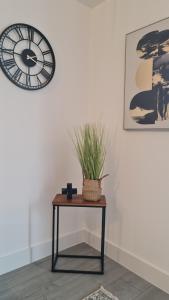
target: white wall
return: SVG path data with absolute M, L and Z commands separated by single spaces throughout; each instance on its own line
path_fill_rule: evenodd
M 80 169 L 74 156 L 70 140 L 67 131 L 87 120 L 89 102 L 90 107 L 89 120 L 102 120 L 108 130 L 111 143 L 109 147 L 105 171 L 110 173 L 110 177 L 104 181 L 104 190 L 108 202 L 106 235 L 107 243 L 107 253 L 112 257 L 147 279 L 164 289 L 168 291 L 169 265 L 168 261 L 169 245 L 168 235 L 169 227 L 168 213 L 169 209 L 168 194 L 168 156 L 169 144 L 167 132 L 127 132 L 122 129 L 123 119 L 124 54 L 125 49 L 124 38 L 126 33 L 168 16 L 167 11 L 169 4 L 167 0 L 156 1 L 120 0 L 108 0 L 91 10 L 74 0 L 44 1 L 40 0 L 27 2 L 20 0 L 7 0 L 1 4 L 0 25 L 1 30 L 13 23 L 20 22 L 31 24 L 41 30 L 50 41 L 56 56 L 56 73 L 51 83 L 44 89 L 34 92 L 24 91 L 15 86 L 0 72 L 1 95 L 0 102 L 0 183 L 0 252 L 0 274 L 50 253 L 51 225 L 51 201 L 53 197 L 68 180 L 81 187 Z M 69 209 L 64 212 L 61 235 L 72 233 L 70 242 L 78 242 L 75 233 L 83 228 L 82 213 L 80 209 L 78 213 Z M 99 216 L 92 209 L 92 219 L 90 210 L 87 216 L 86 228 L 89 232 L 88 241 L 96 247 L 99 230 Z
M 68 182 L 73 182 L 76 186 L 81 187 L 81 178 L 80 169 L 73 153 L 73 149 L 69 132 L 76 126 L 86 121 L 89 90 L 88 74 L 89 60 L 89 40 L 90 16 L 89 9 L 75 0 L 47 0 L 26 1 L 18 0 L 6 0 L 1 3 L 0 22 L 0 31 L 14 23 L 20 22 L 27 23 L 36 27 L 48 38 L 53 48 L 56 59 L 56 72 L 52 81 L 47 87 L 38 91 L 25 91 L 15 86 L 0 71 L 0 88 L 1 92 L 0 103 L 0 204 L 0 273 L 6 272 L 12 269 L 29 262 L 33 259 L 39 258 L 50 253 L 51 227 L 51 202 L 55 194 Z M 64 221 L 61 225 L 61 235 L 75 232 L 81 230 L 83 223 L 81 219 L 81 209 L 79 213 L 68 208 L 64 213 Z
M 107 0 L 92 11 L 92 32 L 93 54 L 92 60 L 93 62 L 91 70 L 93 80 L 90 115 L 90 119 L 102 119 L 103 123 L 107 126 L 111 142 L 109 146 L 105 173 L 110 173 L 110 177 L 104 181 L 104 191 L 107 197 L 108 204 L 106 237 L 107 241 L 107 253 L 137 273 L 169 292 L 169 262 L 168 258 L 169 248 L 169 241 L 168 237 L 169 227 L 169 219 L 168 215 L 169 209 L 168 191 L 169 169 L 169 141 L 168 132 L 157 132 L 123 131 L 124 79 L 125 34 L 132 31 L 168 16 L 169 2 L 166 0 L 157 1 L 149 0 L 137 1 L 139 0 Z M 87 228 L 90 233 L 90 243 L 95 245 L 94 239 L 99 235 L 98 218 L 90 218 L 90 213 L 88 213 L 89 217 L 87 223 Z

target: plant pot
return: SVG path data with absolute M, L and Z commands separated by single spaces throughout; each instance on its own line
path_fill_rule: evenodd
M 83 186 L 82 191 L 83 199 L 89 201 L 98 201 L 101 197 L 101 190 L 102 192 L 101 185 L 101 181 L 99 180 L 84 179 L 83 182 Z

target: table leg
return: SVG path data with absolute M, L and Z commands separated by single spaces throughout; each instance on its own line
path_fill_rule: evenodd
M 101 273 L 104 274 L 104 252 L 105 236 L 105 220 L 106 208 L 104 207 L 102 207 L 102 227 L 101 232 L 102 230 L 101 235 Z
M 55 234 L 55 206 L 53 206 L 53 211 L 52 226 L 52 264 L 51 269 L 53 272 L 54 268 L 54 248 Z
M 59 249 L 59 206 L 57 206 L 57 228 L 56 243 L 56 260 L 57 260 Z

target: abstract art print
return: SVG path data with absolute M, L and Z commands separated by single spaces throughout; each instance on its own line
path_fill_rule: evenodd
M 169 18 L 168 18 L 127 34 L 126 37 L 126 54 L 125 77 L 125 93 L 124 116 L 124 129 L 169 129 Z

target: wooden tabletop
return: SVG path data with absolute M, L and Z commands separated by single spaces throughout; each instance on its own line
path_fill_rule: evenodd
M 106 200 L 104 195 L 102 195 L 100 200 L 96 201 L 88 201 L 83 199 L 82 195 L 77 195 L 73 196 L 73 199 L 67 199 L 66 195 L 58 194 L 57 194 L 52 202 L 53 206 L 70 206 L 93 207 L 106 207 Z

